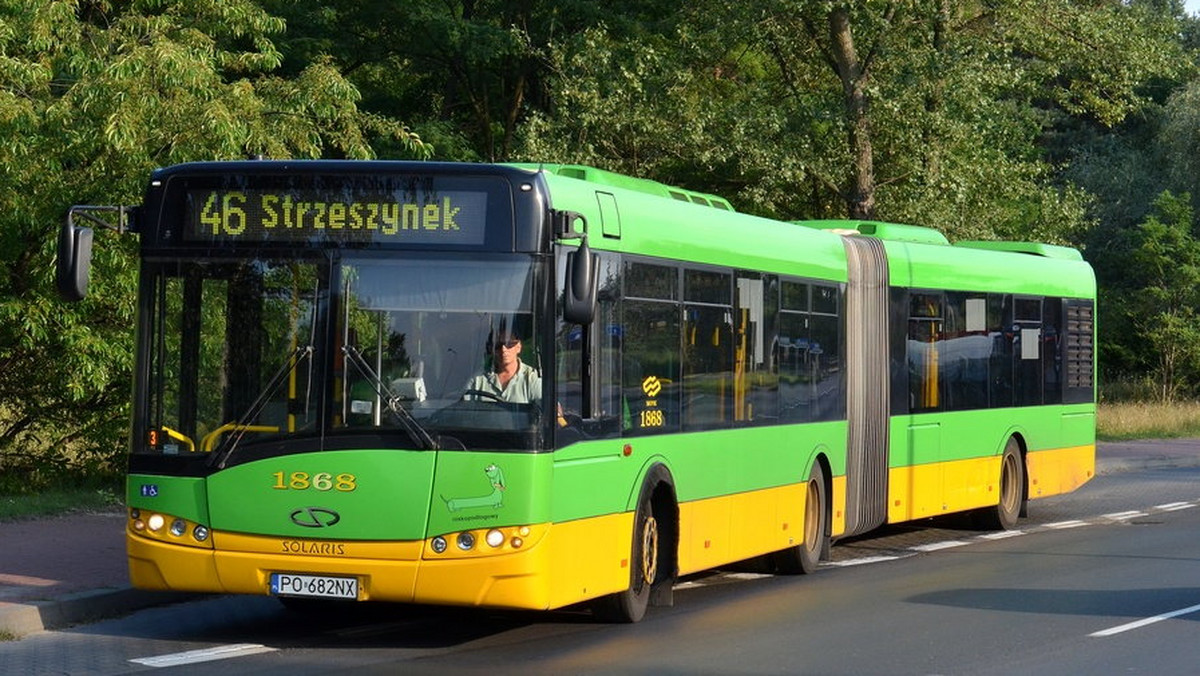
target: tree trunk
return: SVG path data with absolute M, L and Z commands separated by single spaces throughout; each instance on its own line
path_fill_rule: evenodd
M 850 26 L 849 11 L 844 6 L 831 10 L 828 18 L 831 49 L 835 67 L 843 88 L 849 147 L 851 151 L 853 168 L 852 184 L 844 194 L 849 219 L 874 219 L 876 186 L 868 111 L 869 102 L 865 89 L 867 74 L 857 54 Z
M 924 160 L 924 180 L 927 185 L 936 184 L 941 170 L 940 151 L 940 138 L 936 124 L 936 120 L 944 108 L 944 97 L 945 79 L 940 72 L 929 74 L 932 78 L 930 90 L 925 99 L 926 121 L 922 129 Z M 936 59 L 940 62 L 946 51 L 950 19 L 950 0 L 937 0 L 936 13 L 933 18 L 932 35 L 932 48 Z

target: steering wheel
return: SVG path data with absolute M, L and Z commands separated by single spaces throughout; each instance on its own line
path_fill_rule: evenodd
M 505 401 L 499 396 L 491 392 L 475 389 L 467 389 L 463 394 L 463 398 L 465 399 L 470 396 L 482 397 L 500 403 L 505 403 Z

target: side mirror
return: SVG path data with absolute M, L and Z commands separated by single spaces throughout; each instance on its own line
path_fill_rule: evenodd
M 56 267 L 56 286 L 60 295 L 64 300 L 72 302 L 81 300 L 86 296 L 89 279 L 92 253 L 93 233 L 92 229 L 74 225 L 69 218 L 60 229 Z
M 599 257 L 591 251 L 585 235 L 578 249 L 567 254 L 566 261 L 563 316 L 566 322 L 588 325 L 594 320 L 596 310 L 599 268 Z

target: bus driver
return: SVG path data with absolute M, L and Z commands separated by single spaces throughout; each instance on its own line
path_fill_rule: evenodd
M 490 399 L 485 395 L 491 395 L 502 402 L 539 404 L 542 396 L 542 383 L 539 373 L 532 367 L 522 362 L 519 357 L 522 347 L 521 338 L 514 333 L 502 331 L 489 336 L 489 351 L 492 356 L 492 370 L 475 376 L 469 383 L 464 399 Z

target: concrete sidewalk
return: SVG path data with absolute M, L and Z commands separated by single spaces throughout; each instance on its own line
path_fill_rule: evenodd
M 189 594 L 140 591 L 129 587 L 124 536 L 126 515 L 122 509 L 106 513 L 74 515 L 0 524 L 0 640 L 123 614 L 147 607 L 190 598 Z M 1200 439 L 1099 443 L 1097 450 L 1097 474 L 1102 475 L 1142 469 L 1200 466 Z
M 125 511 L 119 510 L 97 514 L 81 514 L 0 524 L 0 636 L 22 636 L 34 632 L 122 614 L 138 609 L 183 598 L 183 594 L 165 594 L 135 590 L 129 586 L 124 539 Z

